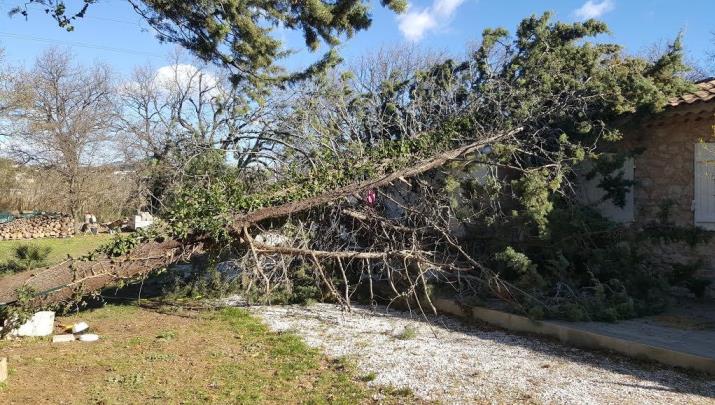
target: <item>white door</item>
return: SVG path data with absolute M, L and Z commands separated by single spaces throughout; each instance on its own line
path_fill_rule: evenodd
M 694 190 L 694 213 L 695 225 L 706 229 L 715 230 L 715 143 L 698 143 L 695 145 Z

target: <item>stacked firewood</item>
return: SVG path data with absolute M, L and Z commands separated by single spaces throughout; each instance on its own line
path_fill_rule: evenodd
M 69 237 L 75 235 L 75 226 L 73 218 L 68 215 L 40 215 L 30 218 L 20 218 L 4 224 L 0 224 L 0 240 L 35 239 L 49 237 Z

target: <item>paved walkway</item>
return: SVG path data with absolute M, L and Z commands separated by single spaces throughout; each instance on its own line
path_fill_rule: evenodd
M 565 325 L 626 340 L 635 341 L 649 345 L 708 358 L 715 360 L 715 303 L 691 303 L 678 306 L 661 315 L 636 319 L 614 323 L 589 322 L 577 323 L 562 323 Z
M 469 319 L 476 319 L 512 331 L 542 335 L 557 339 L 570 346 L 619 352 L 628 356 L 660 362 L 664 364 L 708 372 L 715 376 L 715 303 L 678 305 L 665 314 L 615 323 L 587 322 L 570 322 L 549 320 L 541 321 L 532 320 L 523 316 L 491 308 L 465 306 L 456 301 L 448 299 L 434 299 L 434 304 L 440 311 Z

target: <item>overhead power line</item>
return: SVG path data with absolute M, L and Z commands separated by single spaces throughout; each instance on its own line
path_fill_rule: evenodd
M 141 22 L 137 21 L 133 21 L 121 19 L 97 16 L 86 16 L 81 18 L 83 19 L 98 20 L 102 21 L 106 21 L 129 25 L 136 26 L 137 26 L 142 29 L 142 25 Z
M 64 41 L 55 39 L 12 33 L 0 31 L 0 37 L 39 42 L 88 48 L 89 49 L 101 50 L 120 53 L 161 58 L 161 56 L 148 52 L 123 48 L 120 48 L 88 43 L 75 41 Z

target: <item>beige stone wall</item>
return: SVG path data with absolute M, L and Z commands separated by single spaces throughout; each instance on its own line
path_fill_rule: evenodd
M 670 219 L 678 226 L 694 226 L 694 215 L 692 209 L 692 201 L 694 197 L 694 145 L 699 142 L 715 142 L 713 127 L 715 123 L 715 105 L 704 104 L 687 106 L 660 115 L 637 130 L 625 134 L 625 146 L 629 148 L 640 147 L 645 148 L 643 153 L 635 157 L 635 177 L 638 183 L 635 188 L 635 213 L 636 223 L 645 223 L 657 220 L 662 205 L 668 201 L 672 202 Z
M 629 149 L 636 148 L 644 148 L 643 153 L 635 157 L 635 178 L 637 183 L 634 190 L 635 225 L 657 221 L 662 205 L 668 201 L 672 203 L 670 210 L 670 219 L 675 225 L 687 227 L 694 226 L 694 213 L 692 209 L 692 203 L 694 196 L 694 150 L 697 142 L 715 142 L 714 128 L 715 120 L 715 103 L 697 103 L 693 105 L 682 106 L 655 117 L 636 131 L 625 132 L 623 146 Z M 715 281 L 715 240 L 692 249 L 684 243 L 659 246 L 658 250 L 669 260 L 683 263 L 694 260 L 703 260 L 705 267 L 701 275 Z

